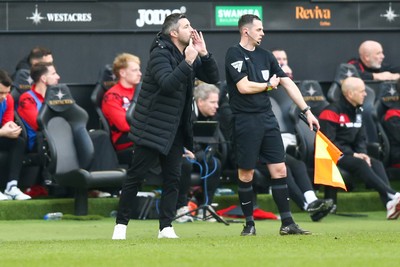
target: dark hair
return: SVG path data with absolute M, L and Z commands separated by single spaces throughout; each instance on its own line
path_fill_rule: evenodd
M 32 60 L 35 59 L 39 60 L 48 55 L 51 55 L 52 53 L 50 49 L 43 47 L 34 47 L 30 52 L 29 56 L 28 57 L 30 63 L 32 63 Z
M 186 16 L 185 14 L 177 13 L 172 13 L 166 17 L 162 26 L 162 28 L 161 33 L 165 35 L 169 35 L 170 32 L 174 30 L 177 30 L 179 26 L 178 23 L 180 19 L 185 18 L 186 18 Z
M 0 83 L 5 86 L 7 87 L 11 86 L 12 82 L 11 78 L 10 77 L 7 72 L 1 69 L 0 70 Z
M 258 20 L 261 21 L 261 19 L 256 15 L 250 14 L 247 14 L 243 15 L 239 18 L 238 25 L 239 30 L 246 25 L 251 24 L 252 24 L 254 20 Z
M 34 83 L 37 83 L 40 79 L 40 77 L 48 72 L 48 67 L 53 66 L 53 63 L 49 62 L 39 62 L 31 67 L 30 74 L 31 77 Z

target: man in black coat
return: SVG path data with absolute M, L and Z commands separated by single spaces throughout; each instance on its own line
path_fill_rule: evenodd
M 213 84 L 219 82 L 219 75 L 216 62 L 212 55 L 208 52 L 202 34 L 193 29 L 185 15 L 175 13 L 166 17 L 161 32 L 157 35 L 150 48 L 150 57 L 133 117 L 130 134 L 135 146 L 131 165 L 128 171 L 128 177 L 122 188 L 116 222 L 112 239 L 126 239 L 126 228 L 135 202 L 134 200 L 141 182 L 145 179 L 148 170 L 160 164 L 163 181 L 160 208 L 159 231 L 158 238 L 178 238 L 171 224 L 176 212 L 176 205 L 183 154 L 194 157 L 192 152 L 193 142 L 192 128 L 190 123 L 192 92 L 195 78 Z

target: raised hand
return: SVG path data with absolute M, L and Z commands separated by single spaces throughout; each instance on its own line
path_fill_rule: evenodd
M 201 57 L 202 56 L 206 56 L 208 53 L 205 42 L 203 37 L 202 32 L 196 32 L 198 31 L 194 29 L 192 32 L 193 47 L 194 47 Z
M 195 49 L 192 38 L 191 38 L 188 45 L 185 50 L 185 60 L 189 65 L 193 65 L 192 64 L 196 58 L 198 54 L 198 51 Z

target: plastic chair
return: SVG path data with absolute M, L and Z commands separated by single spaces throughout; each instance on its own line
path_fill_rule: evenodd
M 121 186 L 127 172 L 123 169 L 104 171 L 88 171 L 93 160 L 94 154 L 94 147 L 86 127 L 88 119 L 88 115 L 86 111 L 76 104 L 71 95 L 69 88 L 64 83 L 56 86 L 52 86 L 47 89 L 45 100 L 38 116 L 38 123 L 44 134 L 48 142 L 49 156 L 49 163 L 47 167 L 49 172 L 58 185 L 75 188 L 75 215 L 86 215 L 88 212 L 88 189 L 93 188 L 116 187 Z

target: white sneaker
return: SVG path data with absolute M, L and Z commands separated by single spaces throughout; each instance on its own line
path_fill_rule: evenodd
M 88 192 L 89 197 L 98 198 L 108 198 L 112 196 L 109 192 L 105 192 L 98 190 L 91 190 L 93 191 L 89 191 L 89 194 Z
M 387 203 L 386 205 L 387 209 L 387 218 L 388 220 L 392 220 L 397 219 L 400 215 L 400 196 L 398 196 L 388 202 Z
M 1 192 L 0 193 L 0 201 L 6 200 L 10 199 L 8 197 Z
M 126 233 L 127 225 L 120 224 L 116 224 L 114 228 L 113 237 L 112 235 L 112 240 L 125 240 L 126 238 Z
M 8 199 L 17 200 L 27 200 L 32 198 L 28 195 L 23 193 L 18 187 L 14 186 L 12 186 L 10 190 L 5 190 L 4 193 L 8 198 Z
M 175 221 L 179 222 L 180 223 L 193 222 L 194 220 L 192 216 L 188 215 L 183 215 L 183 216 L 176 219 Z M 188 206 L 183 206 L 177 210 L 177 216 L 184 214 L 185 214 L 190 211 L 189 210 Z
M 176 234 L 173 228 L 174 227 L 166 227 L 161 231 L 159 231 L 158 237 L 159 239 L 164 238 L 168 238 L 172 239 L 175 238 L 179 238 Z

